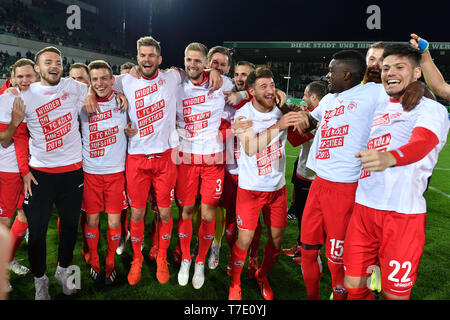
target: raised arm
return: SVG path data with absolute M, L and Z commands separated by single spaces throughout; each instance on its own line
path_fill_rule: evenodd
M 436 95 L 444 99 L 450 100 L 450 85 L 446 83 L 444 78 L 439 70 L 435 64 L 428 49 L 428 42 L 417 35 L 413 33 L 411 37 L 410 43 L 415 47 L 419 49 L 422 53 L 421 66 L 424 77 L 427 84 Z

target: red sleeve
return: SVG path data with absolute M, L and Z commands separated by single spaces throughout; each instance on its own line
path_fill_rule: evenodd
M 304 134 L 300 133 L 298 130 L 294 131 L 293 127 L 289 127 L 288 130 L 288 134 L 287 138 L 290 144 L 294 147 L 296 147 L 314 138 L 314 135 L 310 132 L 308 132 Z
M 9 77 L 4 83 L 2 87 L 0 89 L 0 95 L 4 93 L 4 91 L 10 87 L 11 85 Z
M 414 128 L 408 144 L 404 145 L 397 149 L 389 151 L 395 158 L 397 162 L 395 166 L 401 166 L 410 164 L 419 161 L 425 157 L 439 142 L 439 140 L 435 133 L 425 128 L 421 127 Z
M 223 118 L 221 120 L 221 124 L 219 128 L 219 132 L 221 133 L 221 140 L 222 142 L 226 142 L 231 135 L 232 137 L 231 127 L 231 123 L 227 120 Z
M 26 123 L 22 122 L 17 129 L 13 137 L 15 150 L 20 173 L 22 177 L 29 173 L 29 168 L 28 164 L 29 160 L 29 135 Z

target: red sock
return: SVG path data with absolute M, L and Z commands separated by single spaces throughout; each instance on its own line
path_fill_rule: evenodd
M 159 230 L 158 247 L 159 245 L 158 252 L 158 257 L 167 258 L 167 250 L 170 244 L 171 236 L 173 225 L 173 220 L 171 216 L 169 221 L 165 222 L 160 219 L 158 225 L 157 229 Z
M 10 233 L 11 242 L 10 245 L 10 262 L 14 259 L 15 253 L 23 240 L 26 233 L 26 231 L 28 227 L 28 222 L 24 222 L 20 221 L 16 216 L 16 218 L 11 228 Z
M 270 269 L 275 263 L 277 259 L 280 254 L 280 249 L 275 248 L 270 242 L 267 242 L 267 243 L 264 249 L 264 253 L 263 260 L 259 269 L 258 273 L 260 278 L 261 278 L 267 275 Z
M 232 249 L 235 243 L 237 236 L 237 224 L 234 220 L 234 222 L 227 224 L 225 232 L 225 237 L 230 249 Z
M 303 277 L 304 282 L 309 300 L 319 300 L 320 289 L 321 267 L 318 260 L 319 250 L 306 250 L 301 247 L 301 251 L 302 261 L 301 266 Z
M 208 222 L 202 219 L 198 233 L 199 242 L 198 253 L 196 259 L 196 263 L 203 262 L 204 264 L 206 257 L 206 255 L 209 249 L 214 238 L 215 230 L 215 219 L 214 219 L 210 222 Z
M 192 215 L 191 217 L 186 220 L 185 220 L 181 217 L 179 218 L 178 229 L 178 234 L 180 246 L 182 254 L 182 259 L 190 261 L 191 260 L 190 251 L 190 246 L 192 235 L 193 230 L 192 225 Z
M 107 275 L 114 269 L 114 262 L 115 254 L 120 242 L 121 236 L 121 228 L 120 226 L 116 228 L 114 228 L 108 227 L 107 234 L 107 244 L 108 244 L 105 270 Z
M 254 236 L 249 249 L 249 256 L 255 258 L 253 257 L 257 257 L 257 253 L 259 246 L 260 242 L 260 238 L 262 230 L 262 227 L 260 222 L 258 219 L 258 223 L 257 226 L 255 230 Z
M 157 213 L 155 213 L 154 217 L 151 223 L 152 244 L 152 247 L 156 246 L 159 247 L 159 242 L 160 224 L 161 218 L 160 220 Z
M 99 235 L 99 230 L 98 226 L 92 228 L 90 227 L 86 224 L 84 230 L 84 237 L 86 240 L 89 250 L 90 254 L 89 263 L 90 264 L 98 271 L 99 271 L 99 261 L 97 248 Z
M 134 220 L 130 219 L 130 235 L 131 243 L 133 251 L 133 259 L 142 256 L 141 247 L 142 242 L 144 234 L 145 224 L 145 223 L 144 219 L 139 222 L 135 222 Z
M 344 282 L 344 277 L 345 275 L 344 268 L 343 264 L 338 264 L 331 262 L 333 261 L 328 260 L 328 265 L 330 272 L 332 281 L 333 295 L 333 300 L 347 300 L 347 294 L 343 284 Z
M 365 287 L 357 288 L 350 288 L 346 287 L 347 295 L 347 300 L 375 300 L 374 294 L 372 292 L 368 287 L 364 286 Z
M 242 249 L 237 245 L 239 244 L 235 243 L 232 249 L 231 256 L 231 280 L 230 284 L 231 286 L 240 285 L 240 278 L 241 274 L 247 254 L 248 249 Z

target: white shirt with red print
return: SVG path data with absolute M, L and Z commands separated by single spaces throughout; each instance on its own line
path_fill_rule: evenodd
M 178 71 L 172 69 L 165 71 L 159 70 L 151 79 L 144 76 L 138 79 L 128 74 L 115 77 L 115 82 L 112 88 L 117 92 L 123 92 L 128 100 L 128 113 L 132 124 L 132 128 L 138 129 L 138 133 L 129 140 L 128 149 L 128 154 L 151 154 L 162 153 L 179 145 L 179 140 L 176 128 L 176 108 L 178 88 L 181 83 L 181 77 Z
M 122 111 L 116 101 L 114 91 L 105 99 L 97 98 L 97 101 L 102 112 L 97 114 L 89 114 L 83 110 L 80 115 L 82 133 L 83 149 L 83 171 L 93 174 L 111 174 L 121 172 L 125 170 L 125 162 L 127 150 L 127 138 L 124 129 L 127 124 L 127 115 L 126 111 Z
M 24 91 L 19 94 L 22 98 L 26 106 L 25 117 L 30 136 L 29 148 L 30 150 L 30 157 L 29 166 L 36 168 L 53 168 L 64 167 L 76 164 L 81 163 L 82 159 L 82 148 L 81 137 L 79 127 L 79 117 L 87 92 L 88 88 L 86 84 L 76 81 L 71 78 L 62 78 L 58 84 L 54 86 L 45 86 L 40 83 L 32 83 L 28 91 Z
M 351 183 L 358 181 L 362 162 L 354 156 L 364 148 L 367 143 L 374 112 L 378 106 L 389 99 L 382 84 L 368 83 L 364 85 L 360 84 L 352 88 L 337 94 L 327 94 L 320 102 L 318 106 L 311 113 L 312 117 L 320 122 L 320 126 L 317 130 L 308 156 L 307 167 L 314 171 L 317 176 L 332 182 Z
M 19 168 L 16 156 L 15 146 L 14 141 L 7 147 L 0 146 L 0 172 L 6 172 L 15 173 L 19 172 Z M 11 120 L 11 113 L 15 97 L 11 94 L 4 94 L 0 96 L 0 132 L 7 129 Z
M 179 90 L 179 98 L 177 106 L 177 128 L 180 139 L 180 144 L 179 151 L 188 154 L 207 155 L 219 153 L 224 150 L 224 146 L 223 141 L 220 136 L 219 128 L 221 124 L 225 105 L 225 98 L 224 91 L 230 91 L 234 88 L 232 82 L 228 77 L 222 76 L 223 82 L 222 87 L 215 91 L 208 89 L 208 74 L 204 72 L 204 79 L 202 83 L 194 84 L 190 79 L 185 78 Z
M 431 99 L 423 98 L 419 104 L 411 111 L 405 112 L 398 101 L 391 101 L 382 105 L 376 110 L 371 127 L 369 141 L 363 149 L 376 149 L 380 151 L 390 151 L 397 150 L 408 144 L 415 129 L 425 129 L 425 133 L 436 139 L 437 145 L 419 161 L 404 165 L 391 167 L 381 172 L 368 172 L 362 169 L 356 193 L 356 202 L 375 209 L 393 211 L 406 214 L 420 214 L 426 212 L 426 202 L 423 194 L 426 189 L 428 180 L 438 159 L 438 154 L 442 149 L 446 142 L 449 126 L 448 113 L 445 107 Z M 426 139 L 430 143 L 435 139 Z
M 282 130 L 271 141 L 265 148 L 258 153 L 250 157 L 246 154 L 241 141 L 240 146 L 240 155 L 238 161 L 239 187 L 247 190 L 272 192 L 281 189 L 285 184 L 285 165 L 286 161 L 285 152 L 285 148 L 287 137 L 287 130 Z M 235 118 L 242 116 L 246 118 L 242 120 L 250 120 L 254 122 L 252 128 L 257 135 L 277 123 L 283 114 L 276 105 L 270 112 L 264 113 L 257 110 L 253 107 L 253 102 L 250 101 L 236 111 Z

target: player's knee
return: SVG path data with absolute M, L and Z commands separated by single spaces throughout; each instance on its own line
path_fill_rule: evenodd
M 357 277 L 347 276 L 347 274 L 344 278 L 344 287 L 347 288 L 360 288 L 365 286 L 366 284 L 365 279 L 361 277 Z

